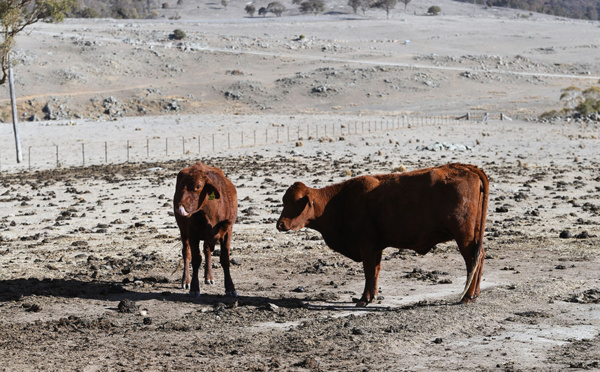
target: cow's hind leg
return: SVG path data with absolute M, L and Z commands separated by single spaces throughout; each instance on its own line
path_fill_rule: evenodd
M 361 253 L 365 278 L 365 286 L 363 294 L 361 298 L 356 305 L 358 307 L 363 307 L 372 302 L 377 298 L 378 290 L 378 277 L 381 270 L 381 264 L 382 252 L 381 250 L 377 251 L 373 248 L 369 247 L 361 248 Z
M 238 296 L 233 283 L 230 272 L 230 250 L 231 236 L 231 232 L 227 232 L 220 240 L 221 253 L 220 254 L 220 262 L 223 269 L 224 275 L 225 287 L 226 295 L 234 297 Z
M 461 299 L 461 303 L 467 303 L 476 301 L 480 294 L 480 284 L 482 276 L 485 254 L 483 247 L 481 247 L 481 251 L 478 253 L 479 246 L 478 242 L 474 239 L 467 243 L 462 243 L 457 241 L 461 254 L 464 258 L 467 270 L 467 284 L 463 295 Z

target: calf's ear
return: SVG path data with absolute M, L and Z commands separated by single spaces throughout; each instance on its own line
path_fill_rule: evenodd
M 184 177 L 184 173 L 183 170 L 179 172 L 178 173 L 176 179 L 176 185 L 180 185 L 182 182 Z
M 220 193 L 217 187 L 211 182 L 206 182 L 205 186 L 203 191 L 205 191 L 208 198 L 210 200 L 220 199 Z

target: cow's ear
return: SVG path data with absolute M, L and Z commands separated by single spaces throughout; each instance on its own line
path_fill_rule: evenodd
M 307 203 L 310 208 L 314 207 L 313 206 L 313 195 L 309 192 L 308 192 L 305 197 L 307 198 Z
M 184 173 L 182 169 L 180 172 L 178 172 L 176 180 L 176 185 L 181 185 L 182 182 L 184 177 Z

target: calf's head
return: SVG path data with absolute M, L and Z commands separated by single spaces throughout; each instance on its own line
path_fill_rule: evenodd
M 308 224 L 314 217 L 314 202 L 311 190 L 301 182 L 297 182 L 290 186 L 283 197 L 283 210 L 277 224 L 277 229 L 280 231 L 298 230 L 308 225 Z
M 184 217 L 189 217 L 200 210 L 206 201 L 214 200 L 220 198 L 220 193 L 218 188 L 211 178 L 211 174 L 203 171 L 194 167 L 190 167 L 182 170 L 178 173 L 174 201 L 174 206 L 176 213 Z

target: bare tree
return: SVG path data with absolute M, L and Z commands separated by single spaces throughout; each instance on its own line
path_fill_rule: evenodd
M 362 9 L 363 15 L 364 15 L 369 8 L 370 10 L 371 4 L 371 0 L 361 0 L 360 5 L 361 11 Z
M 301 3 L 299 9 L 301 13 L 311 13 L 317 14 L 324 11 L 325 9 L 325 3 L 321 0 L 309 0 Z
M 256 12 L 256 8 L 251 4 L 247 4 L 245 8 L 246 13 L 252 17 L 253 17 L 255 12 Z
M 267 12 L 271 12 L 275 14 L 277 17 L 281 17 L 282 13 L 286 10 L 286 7 L 278 1 L 275 1 L 268 4 L 267 9 L 266 7 Z
M 8 77 L 11 97 L 13 124 L 17 153 L 17 161 L 19 164 L 22 160 L 21 149 L 17 123 L 16 100 L 10 55 L 15 43 L 15 37 L 28 26 L 33 24 L 41 20 L 45 21 L 58 22 L 62 20 L 66 14 L 74 5 L 73 0 L 2 0 L 0 3 L 0 27 L 1 31 L 0 44 L 0 62 L 2 73 L 0 80 L 0 85 L 4 84 Z
M 362 0 L 349 0 L 347 5 L 351 7 L 353 10 L 356 15 L 358 9 L 361 5 Z
M 403 4 L 404 2 L 405 8 L 404 10 L 406 11 L 407 10 L 407 6 L 409 2 L 410 4 L 411 0 L 401 0 L 402 2 Z
M 378 0 L 373 3 L 370 6 L 374 8 L 378 8 L 383 9 L 386 11 L 387 18 L 389 18 L 389 14 L 392 9 L 397 5 L 398 0 Z

